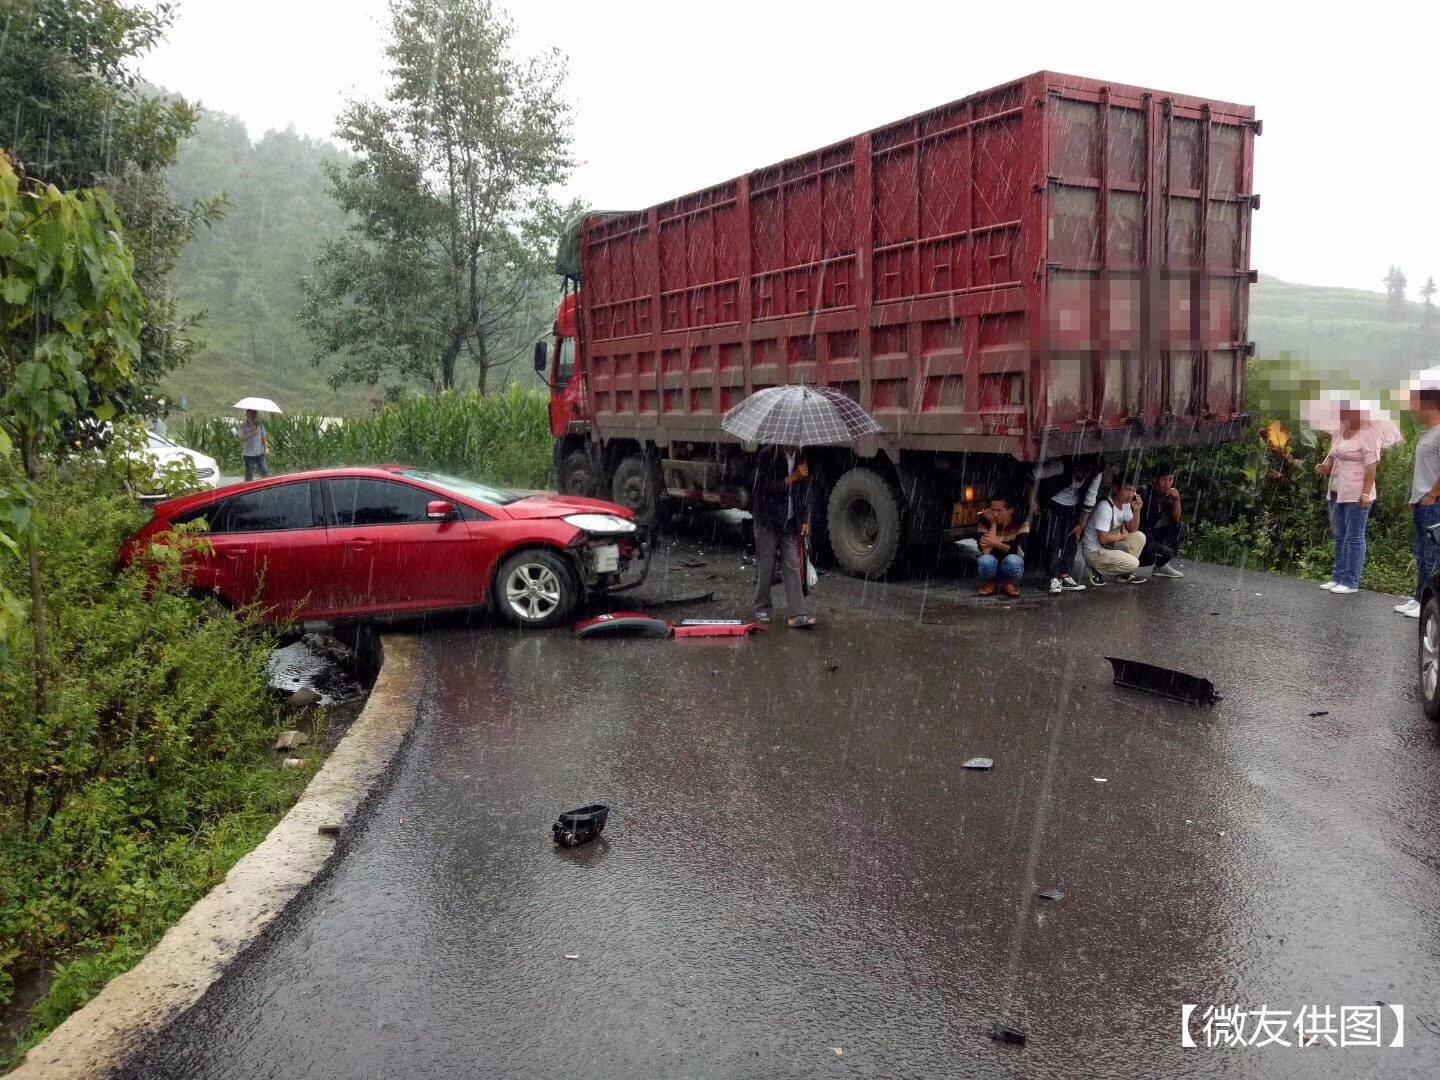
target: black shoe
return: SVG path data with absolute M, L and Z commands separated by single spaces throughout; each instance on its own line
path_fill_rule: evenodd
M 1127 573 L 1129 574 L 1119 575 L 1116 580 L 1120 583 L 1131 585 L 1135 585 L 1144 584 L 1148 580 L 1133 573 Z
M 1088 580 L 1091 586 L 1096 587 L 1103 587 L 1106 583 L 1105 578 L 1098 572 L 1092 569 L 1088 574 Z

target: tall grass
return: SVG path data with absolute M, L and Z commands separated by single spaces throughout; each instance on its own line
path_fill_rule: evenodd
M 385 406 L 375 414 L 325 426 L 318 415 L 301 412 L 263 418 L 269 437 L 271 471 L 288 471 L 342 465 L 408 464 L 495 483 L 521 487 L 546 487 L 551 482 L 552 446 L 546 395 L 514 386 L 503 393 L 489 396 L 450 393 L 409 399 Z M 229 417 L 188 418 L 178 435 L 181 443 L 217 458 L 226 473 L 243 473 L 241 447 Z

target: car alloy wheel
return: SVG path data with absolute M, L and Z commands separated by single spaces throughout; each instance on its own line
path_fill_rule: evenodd
M 1420 679 L 1423 706 L 1430 719 L 1440 719 L 1440 606 L 1434 596 L 1426 600 L 1422 611 L 1419 655 Z
M 540 562 L 525 562 L 513 568 L 505 583 L 506 602 L 519 618 L 529 623 L 538 623 L 550 616 L 562 603 L 562 585 L 554 570 Z

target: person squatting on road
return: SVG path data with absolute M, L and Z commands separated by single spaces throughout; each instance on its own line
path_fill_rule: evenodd
M 1440 546 L 1429 536 L 1429 529 L 1440 522 L 1440 388 L 1425 388 L 1412 393 L 1411 412 L 1424 430 L 1415 448 L 1413 476 L 1409 500 L 1412 510 L 1413 532 L 1413 548 L 1417 563 L 1418 575 L 1416 591 L 1411 599 L 1395 607 L 1395 611 L 1412 618 L 1419 618 L 1421 611 L 1421 593 L 1440 556 Z
M 797 628 L 813 627 L 817 621 L 807 610 L 802 582 L 801 540 L 810 535 L 812 489 L 809 467 L 798 447 L 768 446 L 758 453 L 751 509 L 754 525 L 758 575 L 756 598 L 756 620 L 764 624 L 771 621 L 771 590 L 778 554 L 788 613 L 787 625 Z
M 980 596 L 993 596 L 998 592 L 1007 597 L 1015 597 L 1021 595 L 1017 583 L 1025 570 L 1023 546 L 1030 534 L 1029 520 L 1018 520 L 1020 513 L 1013 496 L 1001 495 L 991 499 L 989 508 L 979 514 L 980 534 L 977 543 L 981 552 L 977 566 L 982 584 L 978 591 Z
M 1082 591 L 1086 587 L 1073 577 L 1076 553 L 1097 500 L 1102 474 L 1100 462 L 1094 459 L 1075 459 L 1069 465 L 1066 486 L 1053 493 L 1045 503 L 1043 541 L 1045 568 L 1050 578 L 1048 592 L 1058 594 L 1063 591 Z M 1057 461 L 1042 467 L 1036 473 L 1035 482 L 1066 474 L 1066 466 Z
M 257 471 L 261 479 L 269 476 L 267 460 L 268 454 L 268 435 L 263 424 L 259 422 L 257 412 L 252 409 L 246 409 L 244 415 L 244 420 L 237 430 L 236 435 L 241 442 L 245 466 L 245 481 L 251 481 Z
M 1139 526 L 1143 501 L 1137 493 L 1134 482 L 1117 476 L 1107 497 L 1098 503 L 1090 516 L 1082 542 L 1084 557 L 1089 569 L 1089 581 L 1093 586 L 1105 585 L 1105 575 L 1114 575 L 1119 582 L 1137 585 L 1145 580 L 1136 574 L 1146 543 L 1146 536 Z M 1170 552 L 1156 550 L 1156 566 L 1169 562 Z
M 1152 577 L 1183 578 L 1184 574 L 1175 567 L 1173 560 L 1179 553 L 1188 531 L 1183 516 L 1180 491 L 1175 485 L 1175 471 L 1168 463 L 1157 466 L 1154 488 L 1144 497 L 1144 507 L 1141 517 L 1141 529 L 1146 537 L 1146 545 L 1140 556 L 1140 566 L 1154 566 Z
M 1339 414 L 1344 429 L 1334 436 L 1329 454 L 1315 469 L 1319 473 L 1329 477 L 1328 496 L 1329 517 L 1336 544 L 1334 576 L 1320 587 L 1338 596 L 1358 593 L 1366 556 L 1366 530 L 1376 491 L 1376 475 L 1381 453 L 1380 439 L 1374 429 L 1365 423 L 1364 413 L 1355 409 L 1342 409 Z

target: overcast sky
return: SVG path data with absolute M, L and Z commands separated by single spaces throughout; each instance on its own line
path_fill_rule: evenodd
M 1265 127 L 1256 147 L 1256 189 L 1264 198 L 1254 224 L 1254 266 L 1290 281 L 1378 289 L 1393 262 L 1407 272 L 1413 297 L 1428 273 L 1440 277 L 1440 216 L 1434 189 L 1440 145 L 1434 126 L 1440 4 L 1384 1 L 1327 10 L 1326 4 L 1257 0 L 1243 4 L 997 2 L 881 0 L 860 4 L 798 0 L 509 0 L 522 52 L 558 47 L 568 58 L 578 168 L 568 190 L 598 208 L 640 208 L 1040 69 L 1255 105 Z M 307 134 L 328 138 L 346 97 L 382 95 L 386 0 L 182 0 L 170 40 L 141 65 L 148 79 L 245 120 L 253 137 L 290 125 Z

